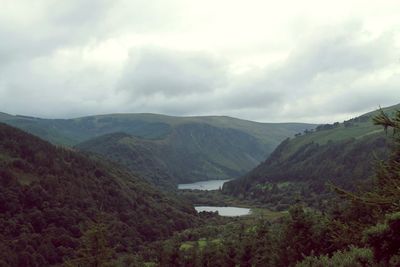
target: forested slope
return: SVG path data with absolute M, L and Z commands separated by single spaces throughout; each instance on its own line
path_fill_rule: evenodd
M 77 145 L 78 149 L 97 153 L 127 167 L 133 171 L 141 174 L 150 181 L 157 185 L 166 186 L 173 186 L 180 182 L 187 182 L 214 179 L 227 179 L 240 176 L 257 164 L 264 155 L 265 150 L 257 139 L 250 135 L 234 129 L 219 128 L 205 124 L 184 124 L 176 127 L 170 135 L 164 140 L 146 140 L 122 133 L 110 134 L 95 138 Z
M 374 175 L 379 159 L 385 159 L 392 142 L 381 127 L 373 125 L 372 118 L 376 115 L 376 111 L 344 122 L 317 126 L 316 131 L 306 131 L 303 135 L 298 135 L 294 138 L 283 141 L 265 161 L 241 178 L 225 184 L 223 190 L 227 193 L 239 196 L 256 199 L 266 203 L 271 203 L 281 209 L 287 208 L 289 204 L 294 204 L 297 198 L 316 205 L 320 205 L 331 191 L 327 186 L 328 182 L 350 190 L 354 190 Z M 385 109 L 390 115 L 400 106 L 393 106 Z
M 167 237 L 174 231 L 193 226 L 198 219 L 194 209 L 183 201 L 167 196 L 151 187 L 146 181 L 112 164 L 85 156 L 70 149 L 56 147 L 31 135 L 4 124 L 0 124 L 0 266 L 46 266 L 61 263 L 82 256 L 77 253 L 84 250 L 86 233 L 94 226 L 102 224 L 105 228 L 105 245 L 115 253 L 132 252 L 145 242 Z
M 171 174 L 169 167 L 166 163 L 166 159 L 170 156 L 164 152 L 162 143 L 158 145 L 157 144 L 161 142 L 154 142 L 149 140 L 141 139 L 125 133 L 112 133 L 88 140 L 75 146 L 78 150 L 90 152 L 98 154 L 110 160 L 126 167 L 130 170 L 139 175 L 153 184 L 166 189 L 173 189 L 178 182 L 178 179 Z

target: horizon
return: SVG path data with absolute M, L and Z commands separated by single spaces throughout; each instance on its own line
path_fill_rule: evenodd
M 361 114 L 357 114 L 353 117 L 347 118 L 341 121 L 321 122 L 294 121 L 279 121 L 275 122 L 267 121 L 260 121 L 243 118 L 226 115 L 174 115 L 158 113 L 146 112 L 136 112 L 138 113 L 131 112 L 123 112 L 91 114 L 75 117 L 42 117 L 32 116 L 28 114 L 12 114 L 0 111 L 1 113 L 12 116 L 17 116 L 38 119 L 71 120 L 84 118 L 89 117 L 107 116 L 114 115 L 150 115 L 170 117 L 181 118 L 196 118 L 219 117 L 223 117 L 241 120 L 259 123 L 272 124 L 284 124 L 291 123 L 323 125 L 324 124 L 330 124 L 336 122 L 342 123 L 343 121 L 362 116 L 371 112 L 377 111 L 381 108 L 383 109 L 392 107 L 400 105 L 400 103 L 388 106 L 380 106 L 376 109 L 367 111 Z

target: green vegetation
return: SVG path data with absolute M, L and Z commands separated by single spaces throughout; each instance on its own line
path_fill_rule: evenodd
M 308 266 L 399 266 L 400 262 L 400 191 L 399 187 L 400 175 L 400 110 L 393 119 L 384 114 L 375 118 L 376 124 L 395 129 L 395 145 L 387 160 L 383 161 L 376 169 L 376 176 L 372 184 L 367 188 L 355 193 L 336 186 L 337 193 L 342 197 L 344 201 L 326 200 L 333 203 L 322 211 L 305 208 L 300 204 L 293 205 L 287 214 L 272 221 L 261 216 L 252 219 L 240 218 L 231 219 L 225 223 L 212 218 L 216 215 L 204 213 L 200 216 L 209 216 L 210 224 L 198 228 L 185 230 L 166 241 L 159 242 L 148 247 L 143 255 L 146 259 L 150 259 L 158 266 L 295 266 L 303 267 Z M 284 187 L 291 185 L 286 183 Z
M 297 199 L 312 207 L 320 209 L 327 204 L 326 199 L 335 197 L 327 184 L 333 184 L 349 190 L 355 190 L 360 187 L 365 187 L 374 174 L 378 159 L 386 159 L 392 143 L 382 128 L 373 124 L 372 118 L 377 112 L 373 112 L 340 124 L 324 125 L 318 126 L 315 131 L 308 131 L 304 134 L 298 135 L 294 138 L 284 140 L 269 157 L 269 158 L 243 177 L 225 184 L 223 190 L 226 193 L 243 198 L 247 198 L 264 203 L 268 203 L 268 207 L 280 210 L 286 209 L 295 203 Z M 384 109 L 390 114 L 399 106 Z M 284 182 L 288 185 L 283 187 Z
M 147 182 L 125 170 L 106 162 L 88 157 L 68 149 L 56 147 L 31 135 L 4 124 L 0 124 L 0 260 L 0 266 L 48 266 L 68 262 L 75 266 L 73 262 L 82 262 L 83 266 L 92 266 L 83 263 L 91 262 L 90 256 L 103 261 L 112 261 L 121 254 L 128 253 L 132 254 L 147 242 L 170 236 L 175 231 L 181 230 L 198 224 L 199 220 L 192 206 L 181 199 L 165 195 L 151 187 Z
M 167 164 L 165 159 L 167 155 L 163 145 L 159 142 L 153 142 L 149 140 L 140 139 L 124 133 L 114 133 L 101 136 L 82 143 L 76 146 L 77 150 L 95 153 L 102 156 L 127 168 L 153 184 L 161 187 L 165 189 L 175 189 L 178 182 L 177 178 L 171 174 L 170 168 Z
M 297 132 L 314 126 L 310 124 L 290 123 L 277 124 L 259 123 L 227 117 L 210 116 L 206 117 L 176 117 L 153 114 L 117 114 L 94 116 L 64 120 L 57 119 L 53 120 L 3 114 L 0 118 L 1 121 L 29 132 L 55 144 L 74 146 L 86 151 L 94 152 L 120 164 L 141 175 L 149 181 L 164 188 L 172 187 L 181 182 L 188 182 L 215 179 L 228 179 L 238 177 L 255 167 L 268 154 L 286 137 L 292 136 Z
M 175 128 L 182 125 L 191 124 L 209 125 L 213 127 L 237 130 L 248 134 L 256 138 L 271 151 L 283 139 L 303 130 L 312 128 L 316 125 L 311 124 L 297 123 L 260 123 L 223 116 L 218 116 L 178 117 L 155 114 L 114 114 L 91 116 L 72 119 L 44 119 L 25 116 L 14 116 L 0 112 L 0 121 L 15 126 L 56 144 L 73 145 L 101 135 L 118 132 L 122 132 L 145 139 L 156 140 L 164 139 L 172 133 Z
M 69 149 L 56 147 L 33 136 L 6 125 L 0 125 L 0 266 L 142 266 L 161 267 L 189 266 L 193 267 L 214 266 L 220 267 L 297 266 L 400 266 L 400 110 L 392 114 L 376 113 L 339 124 L 319 126 L 315 132 L 284 141 L 272 154 L 269 159 L 253 171 L 252 175 L 229 183 L 223 190 L 209 191 L 185 190 L 176 194 L 159 192 L 143 179 L 113 163 Z M 248 216 L 229 218 L 210 212 L 194 213 L 193 204 L 251 206 L 254 212 Z M 144 140 L 123 133 L 102 136 L 102 142 L 114 141 L 131 146 L 139 145 Z M 326 140 L 326 132 L 340 131 L 336 138 Z M 343 132 L 343 127 L 356 128 L 359 123 L 365 131 L 360 129 Z M 388 136 L 382 135 L 377 126 L 382 127 Z M 381 160 L 374 164 L 372 154 Z M 315 140 L 309 144 L 303 140 L 310 138 Z M 324 185 L 328 181 L 332 181 L 329 188 Z M 369 125 L 372 117 L 375 126 Z M 223 191 L 233 193 L 224 196 Z
M 78 149 L 99 154 L 128 168 L 133 171 L 138 173 L 156 185 L 160 185 L 164 187 L 174 186 L 180 182 L 188 182 L 215 179 L 227 179 L 240 176 L 257 164 L 265 154 L 265 149 L 258 139 L 238 130 L 227 128 L 220 128 L 205 124 L 196 124 L 192 123 L 179 125 L 174 130 L 165 140 L 146 140 L 122 133 L 109 134 L 95 138 L 77 145 Z

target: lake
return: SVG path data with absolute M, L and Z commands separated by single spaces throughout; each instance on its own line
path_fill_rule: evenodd
M 229 181 L 231 180 L 210 180 L 208 181 L 201 181 L 193 183 L 185 184 L 180 184 L 178 185 L 178 189 L 182 189 L 201 190 L 208 190 L 206 191 L 212 190 L 216 190 L 220 189 L 225 182 Z
M 205 211 L 210 212 L 214 212 L 218 211 L 219 215 L 222 216 L 226 216 L 230 217 L 239 216 L 249 215 L 251 212 L 252 211 L 248 208 L 230 207 L 225 207 L 207 206 L 195 206 L 196 211 L 199 212 Z

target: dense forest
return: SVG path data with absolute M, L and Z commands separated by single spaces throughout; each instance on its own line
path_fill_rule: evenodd
M 0 266 L 45 266 L 70 262 L 85 262 L 105 252 L 105 248 L 109 248 L 106 259 L 111 262 L 122 254 L 133 253 L 146 242 L 152 241 L 170 236 L 174 231 L 186 229 L 197 224 L 199 220 L 192 206 L 180 199 L 166 195 L 156 190 L 141 178 L 111 163 L 98 159 L 94 159 L 65 148 L 56 147 L 31 135 L 1 123 L 0 126 Z M 94 245 L 92 238 L 102 238 L 104 247 L 90 251 Z
M 327 198 L 333 197 L 332 191 L 328 184 L 334 184 L 353 191 L 359 187 L 365 187 L 375 171 L 377 159 L 385 159 L 391 143 L 388 138 L 379 134 L 359 139 L 354 138 L 337 142 L 329 142 L 323 146 L 314 142 L 303 145 L 295 153 L 285 160 L 281 159 L 282 153 L 289 143 L 288 139 L 282 143 L 266 161 L 253 170 L 245 177 L 224 185 L 224 192 L 240 197 L 252 198 L 263 203 L 269 203 L 271 208 L 275 207 L 280 210 L 286 209 L 298 199 L 316 208 L 321 208 Z
M 168 166 L 165 161 L 165 157 L 163 157 L 162 146 L 158 146 L 150 141 L 141 139 L 125 133 L 112 133 L 97 137 L 81 143 L 74 147 L 78 150 L 97 154 L 102 156 L 127 168 L 131 171 L 140 175 L 140 176 L 153 184 L 169 190 L 176 188 L 177 180 L 171 173 Z

